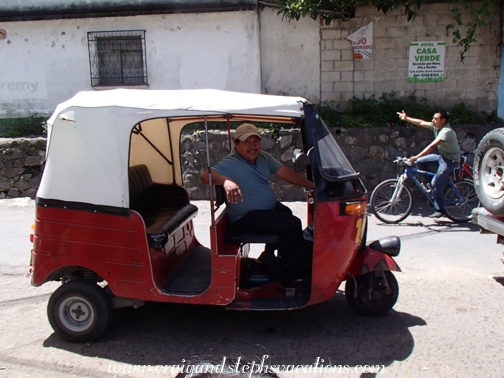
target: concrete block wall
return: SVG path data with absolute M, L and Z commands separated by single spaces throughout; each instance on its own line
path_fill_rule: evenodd
M 498 90 L 500 72 L 502 20 L 501 14 L 503 5 L 497 1 L 489 26 L 479 31 L 478 40 L 471 48 L 467 54 L 464 62 L 460 62 L 460 47 L 452 43 L 452 37 L 446 30 L 446 26 L 453 22 L 450 2 L 424 5 L 415 20 L 408 22 L 402 8 L 384 14 L 366 6 L 356 8 L 356 17 L 348 21 L 336 20 L 329 26 L 321 25 L 321 100 L 334 102 L 343 106 L 351 97 L 366 98 L 374 94 L 378 98 L 383 93 L 395 92 L 398 98 L 415 92 L 418 98 L 425 97 L 430 103 L 449 108 L 458 103 L 465 102 L 475 111 L 497 110 Z M 435 83 L 408 83 L 409 48 L 410 42 L 417 41 L 446 41 L 445 78 L 443 82 Z M 354 60 L 351 43 L 345 37 L 373 20 L 373 58 L 369 60 Z M 465 13 L 470 12 L 470 7 Z

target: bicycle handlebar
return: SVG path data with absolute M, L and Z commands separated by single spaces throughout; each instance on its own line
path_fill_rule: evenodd
M 395 158 L 397 159 L 392 162 L 397 163 L 403 163 L 409 166 L 412 166 L 412 164 L 409 159 L 404 157 L 399 157 L 399 156 Z

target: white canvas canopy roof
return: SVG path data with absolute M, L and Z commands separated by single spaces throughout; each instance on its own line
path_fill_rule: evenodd
M 41 184 L 37 193 L 38 198 L 125 208 L 129 208 L 128 175 L 128 168 L 134 158 L 130 157 L 131 132 L 134 126 L 138 124 L 161 130 L 166 134 L 168 123 L 165 119 L 170 118 L 169 127 L 178 131 L 170 135 L 180 139 L 180 129 L 189 122 L 171 121 L 175 117 L 184 117 L 241 115 L 240 119 L 253 119 L 257 116 L 280 120 L 284 117 L 293 119 L 303 117 L 303 104 L 308 101 L 299 97 L 277 96 L 231 92 L 215 90 L 151 90 L 118 89 L 114 90 L 81 92 L 72 98 L 58 105 L 48 122 L 48 139 L 45 168 Z M 178 154 L 178 141 L 170 152 L 173 156 L 174 164 L 178 170 L 175 174 L 177 183 L 181 185 L 180 164 Z M 161 174 L 160 181 L 164 182 Z

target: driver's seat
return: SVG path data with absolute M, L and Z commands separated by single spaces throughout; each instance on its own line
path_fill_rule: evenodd
M 278 244 L 280 241 L 280 235 L 274 234 L 260 234 L 238 233 L 229 228 L 228 227 L 224 240 L 225 244 L 236 244 L 240 245 L 240 250 L 244 256 L 244 257 L 248 257 L 248 249 L 242 248 L 247 244 L 251 243 L 266 244 Z M 215 201 L 218 208 L 225 203 L 226 195 L 225 191 L 222 185 L 215 185 Z

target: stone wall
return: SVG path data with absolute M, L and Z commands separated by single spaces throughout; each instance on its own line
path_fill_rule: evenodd
M 41 137 L 34 138 L 0 138 L 0 199 L 6 198 L 27 197 L 35 198 L 36 191 L 40 183 L 46 147 L 46 139 Z
M 425 97 L 433 104 L 450 108 L 457 103 L 464 102 L 477 111 L 489 112 L 497 109 L 500 68 L 502 21 L 501 16 L 502 4 L 496 1 L 489 26 L 478 30 L 478 41 L 471 47 L 462 64 L 459 54 L 461 48 L 452 42 L 452 37 L 446 30 L 446 26 L 454 21 L 449 9 L 453 6 L 449 1 L 422 6 L 414 20 L 408 22 L 403 8 L 384 14 L 366 6 L 356 7 L 356 17 L 346 21 L 335 19 L 330 26 L 321 26 L 321 100 L 333 101 L 343 107 L 351 97 L 370 97 L 373 93 L 378 98 L 383 93 L 395 92 L 398 98 L 415 92 L 418 98 Z M 444 81 L 437 83 L 408 83 L 409 46 L 411 42 L 431 42 L 442 41 L 446 42 Z M 373 45 L 372 60 L 354 60 L 351 43 L 344 37 L 373 21 Z M 472 9 L 463 10 L 465 18 Z
M 410 156 L 418 153 L 433 140 L 429 130 L 413 126 L 391 126 L 379 128 L 357 128 L 343 129 L 335 128 L 331 130 L 338 143 L 357 171 L 361 173 L 361 178 L 369 192 L 384 179 L 396 177 L 397 167 L 391 161 L 397 156 Z M 29 197 L 34 198 L 40 181 L 45 153 L 46 142 L 45 138 L 20 138 L 12 139 L 0 138 L 0 198 Z M 181 138 L 181 148 L 184 185 L 188 190 L 193 200 L 209 199 L 208 186 L 200 182 L 199 176 L 207 167 L 206 145 L 204 132 L 184 133 Z M 262 148 L 284 164 L 292 168 L 292 154 L 294 149 L 302 147 L 301 132 L 297 129 L 290 130 L 262 131 Z M 453 125 L 463 152 L 469 152 L 474 150 L 482 137 L 489 131 L 502 125 Z M 229 153 L 227 131 L 211 130 L 209 134 L 211 165 L 215 164 Z M 278 199 L 283 201 L 304 200 L 306 197 L 302 189 L 293 186 L 273 176 L 272 185 Z M 472 164 L 472 155 L 468 159 Z
M 397 173 L 397 165 L 392 162 L 396 156 L 411 156 L 417 154 L 433 141 L 433 135 L 429 130 L 409 125 L 411 126 L 395 126 L 376 128 L 355 128 L 345 129 L 333 128 L 332 131 L 338 143 L 357 171 L 361 173 L 361 177 L 368 191 L 372 190 L 378 183 L 386 179 L 396 177 Z M 193 199 L 209 199 L 208 186 L 199 182 L 199 175 L 207 167 L 204 132 L 193 133 L 182 136 L 182 151 L 184 171 L 184 181 Z M 263 133 L 262 144 L 263 150 L 271 154 L 281 162 L 292 168 L 292 153 L 295 148 L 299 148 L 302 144 L 301 137 L 299 130 L 281 130 L 277 133 L 268 130 Z M 452 125 L 457 134 L 461 148 L 465 152 L 470 152 L 476 149 L 478 143 L 487 132 L 502 125 Z M 278 199 L 285 201 L 304 200 L 306 197 L 302 189 L 293 186 L 273 176 L 272 185 Z M 212 166 L 228 153 L 227 132 L 210 131 L 209 138 Z M 472 164 L 473 157 L 470 153 L 468 161 Z

